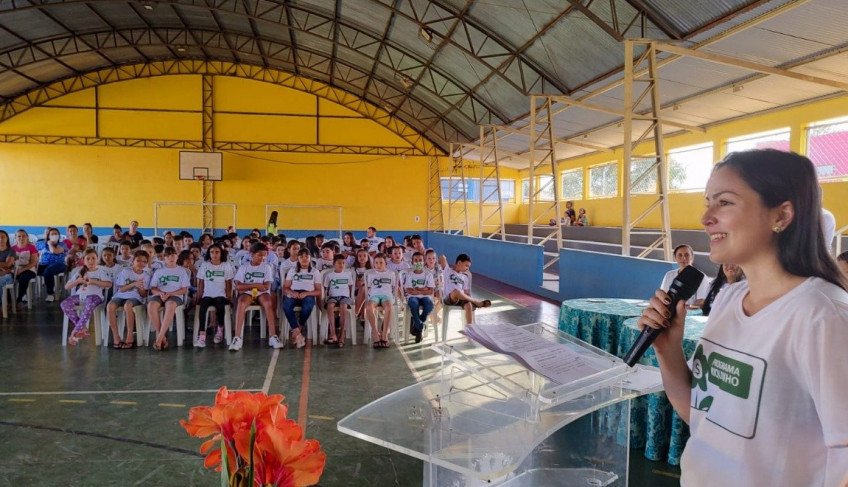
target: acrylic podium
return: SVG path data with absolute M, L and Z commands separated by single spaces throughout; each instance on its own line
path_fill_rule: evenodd
M 638 366 L 632 370 L 616 357 L 570 336 L 547 324 L 535 323 L 520 327 L 544 338 L 566 346 L 592 367 L 595 372 L 563 385 L 529 370 L 510 356 L 494 352 L 465 338 L 436 344 L 432 347 L 442 357 L 439 377 L 407 387 L 376 400 L 339 421 L 339 432 L 424 460 L 423 485 L 459 487 L 488 486 L 626 486 L 628 477 L 630 400 L 641 395 L 662 390 L 661 382 L 657 368 Z

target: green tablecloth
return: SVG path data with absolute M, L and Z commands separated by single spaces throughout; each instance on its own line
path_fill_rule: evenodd
M 604 299 L 578 299 L 564 301 L 561 308 L 559 328 L 567 333 L 622 358 L 635 341 L 639 334 L 636 322 L 642 311 L 649 304 L 645 300 L 608 298 Z M 688 437 L 688 427 L 673 410 L 664 393 L 660 393 L 641 397 L 633 401 L 631 416 L 631 448 L 644 448 L 645 456 L 652 460 L 664 460 L 673 465 L 678 465 L 683 448 Z M 683 347 L 688 359 L 693 354 L 706 322 L 706 317 L 692 315 L 700 312 L 688 312 Z M 657 366 L 656 357 L 651 347 L 641 359 L 642 364 Z

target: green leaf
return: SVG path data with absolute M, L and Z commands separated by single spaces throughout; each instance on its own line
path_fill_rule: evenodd
M 713 396 L 707 396 L 699 403 L 698 408 L 698 410 L 705 411 L 709 411 L 709 407 L 710 408 L 713 401 Z
M 254 486 L 254 458 L 253 456 L 255 440 L 256 432 L 256 421 L 254 417 L 251 427 L 249 445 L 249 458 L 248 481 L 248 486 Z
M 229 487 L 229 478 L 228 457 L 225 440 L 222 436 L 221 441 L 222 462 L 221 479 L 221 487 Z

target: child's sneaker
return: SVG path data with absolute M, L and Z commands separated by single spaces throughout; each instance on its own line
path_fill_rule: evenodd
M 273 335 L 269 338 L 268 343 L 269 347 L 276 349 L 280 349 L 284 348 L 284 344 L 280 341 L 277 335 Z
M 242 340 L 240 337 L 234 337 L 231 344 L 229 348 L 230 351 L 240 351 L 243 345 Z
M 54 295 L 50 294 L 46 296 L 45 301 L 49 303 L 50 302 L 54 302 L 55 298 L 54 299 Z
M 218 326 L 215 333 L 213 341 L 216 344 L 220 344 L 223 340 L 223 327 L 219 326 Z
M 194 347 L 199 348 L 205 348 L 206 346 L 206 336 L 205 332 L 200 334 L 199 334 L 197 338 L 194 343 Z

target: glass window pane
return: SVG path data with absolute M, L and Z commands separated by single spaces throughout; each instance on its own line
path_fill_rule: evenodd
M 786 128 L 781 130 L 758 133 L 735 138 L 728 139 L 727 148 L 727 153 L 756 149 L 775 149 L 785 151 L 790 151 L 790 130 Z
M 831 123 L 810 127 L 807 134 L 807 154 L 814 164 L 819 177 L 821 180 L 848 178 L 848 120 L 843 122 Z
M 538 199 L 540 201 L 553 201 L 554 199 L 555 188 L 554 187 L 554 180 L 552 176 L 539 176 L 538 181 L 539 194 Z
M 583 182 L 584 184 L 583 168 L 569 170 L 562 172 L 562 198 L 565 200 L 583 200 Z
M 669 189 L 674 190 L 695 190 L 704 188 L 712 170 L 713 164 L 713 147 L 711 143 L 706 145 L 692 146 L 670 151 L 668 155 L 669 175 Z
M 525 202 L 529 202 L 529 179 L 523 179 L 521 184 L 522 196 L 522 201 Z
M 617 196 L 618 182 L 618 164 L 614 162 L 607 164 L 593 167 L 589 169 L 589 194 L 590 198 L 594 198 L 613 197 Z
M 653 194 L 657 193 L 657 172 L 656 167 L 652 167 L 655 163 L 657 159 L 653 158 L 635 158 L 631 159 L 631 182 L 634 182 L 646 172 L 650 171 L 638 184 L 632 187 L 631 194 Z
M 497 204 L 498 200 L 498 196 L 495 181 L 493 180 L 484 181 L 482 194 L 484 199 L 484 203 Z M 501 187 L 501 198 L 504 203 L 512 202 L 514 198 L 515 181 L 511 180 L 502 180 L 500 185 Z
M 515 180 L 501 180 L 501 196 L 504 203 L 509 202 L 514 202 L 515 198 Z

